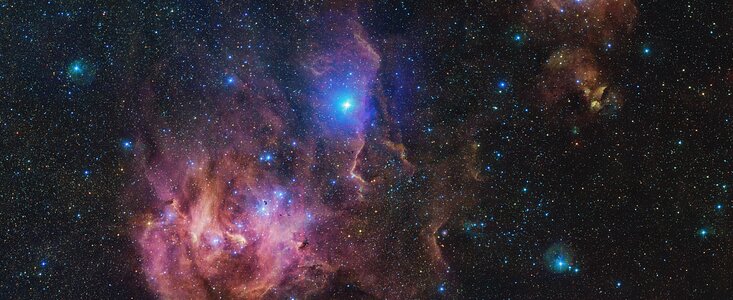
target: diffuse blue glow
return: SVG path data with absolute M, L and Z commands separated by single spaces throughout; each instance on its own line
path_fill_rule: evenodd
M 579 273 L 580 269 L 573 263 L 572 254 L 568 248 L 564 245 L 560 243 L 557 243 L 548 248 L 544 255 L 544 259 L 547 266 L 550 271 L 554 273 L 564 273 L 566 272 Z

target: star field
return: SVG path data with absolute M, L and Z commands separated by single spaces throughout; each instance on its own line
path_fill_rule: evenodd
M 208 1 L 198 2 L 154 1 L 0 1 L 0 223 L 0 299 L 725 299 L 733 297 L 733 43 L 733 2 L 721 1 L 571 0 L 521 0 L 513 1 L 299 1 Z

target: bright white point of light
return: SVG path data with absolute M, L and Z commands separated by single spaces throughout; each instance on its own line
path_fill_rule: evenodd
M 353 105 L 352 101 L 351 99 L 347 99 L 341 103 L 341 107 L 343 111 L 347 111 L 351 109 Z
M 514 36 L 514 40 L 516 41 L 520 41 L 521 39 L 521 35 L 517 34 Z
M 723 205 L 722 204 L 718 204 L 714 207 L 718 210 L 719 210 L 723 208 Z
M 708 233 L 708 231 L 707 230 L 703 228 L 704 229 L 700 229 L 698 232 L 701 237 L 706 237 Z
M 650 48 L 644 48 L 643 51 L 644 54 L 650 54 L 651 50 Z
M 617 287 L 615 288 L 620 288 L 621 286 L 621 282 L 619 281 L 617 281 L 615 285 Z

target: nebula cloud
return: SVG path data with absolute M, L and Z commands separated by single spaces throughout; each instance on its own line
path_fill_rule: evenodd
M 364 298 L 415 297 L 425 289 L 401 289 L 399 284 L 416 279 L 400 277 L 399 270 L 385 274 L 379 271 L 395 268 L 391 262 L 383 226 L 370 226 L 379 222 L 374 216 L 389 206 L 381 182 L 412 173 L 412 169 L 399 138 L 389 134 L 389 122 L 375 127 L 372 122 L 377 114 L 388 121 L 389 113 L 375 78 L 380 64 L 380 57 L 362 27 L 348 13 L 324 16 L 324 28 L 303 52 L 300 80 L 309 83 L 297 99 L 287 100 L 278 84 L 264 73 L 253 76 L 230 75 L 224 83 L 232 86 L 230 94 L 202 94 L 209 118 L 197 119 L 198 126 L 174 129 L 180 133 L 157 129 L 171 127 L 159 114 L 149 114 L 147 127 L 138 134 L 146 144 L 137 151 L 143 158 L 137 169 L 146 183 L 130 193 L 145 198 L 148 209 L 135 223 L 135 234 L 149 285 L 162 299 L 212 298 L 275 299 L 294 297 L 317 298 L 322 295 Z M 148 107 L 143 111 L 156 111 L 160 88 L 152 83 L 141 90 L 141 104 Z M 395 162 L 403 170 L 388 177 L 378 170 L 380 165 Z M 426 261 L 423 267 L 430 268 L 440 260 L 438 253 L 433 261 Z M 295 114 L 294 105 L 309 113 L 305 116 Z M 431 280 L 427 273 L 421 280 Z
M 639 12 L 632 0 L 533 0 L 526 5 L 525 22 L 530 31 L 537 32 L 536 37 L 546 44 L 556 46 L 555 50 L 545 62 L 543 73 L 539 77 L 537 86 L 544 105 L 565 110 L 572 110 L 575 115 L 572 120 L 588 119 L 598 115 L 613 115 L 624 103 L 622 91 L 618 84 L 614 84 L 614 77 L 608 68 L 599 63 L 600 57 L 607 54 L 630 33 Z

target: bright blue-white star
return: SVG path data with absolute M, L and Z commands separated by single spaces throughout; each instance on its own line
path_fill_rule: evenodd
M 556 259 L 555 264 L 558 268 L 564 268 L 566 264 L 566 263 L 562 257 L 560 257 Z
M 133 142 L 130 140 L 124 139 L 126 140 L 122 140 L 121 145 L 124 150 L 131 150 L 133 147 Z
M 270 162 L 274 160 L 274 156 L 270 153 L 268 152 L 264 152 L 259 156 L 259 160 L 262 162 Z
M 350 98 L 348 98 L 340 102 L 340 108 L 343 113 L 347 113 L 347 112 L 351 111 L 354 105 L 353 100 Z
M 447 290 L 447 289 L 444 283 L 441 283 L 438 287 L 438 292 L 441 293 L 441 294 L 446 292 Z
M 703 229 L 698 230 L 698 234 L 701 238 L 705 238 L 709 233 L 709 231 L 705 228 L 701 228 Z

